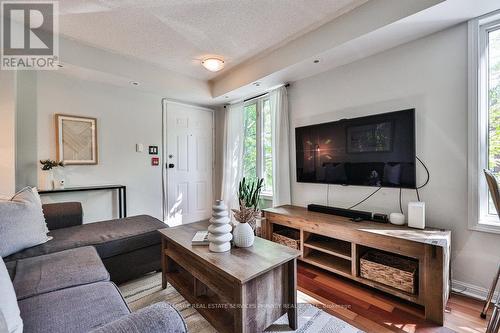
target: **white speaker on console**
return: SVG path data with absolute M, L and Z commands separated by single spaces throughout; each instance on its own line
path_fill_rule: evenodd
M 425 227 L 425 203 L 423 202 L 409 202 L 408 205 L 408 226 L 413 228 L 424 229 Z
M 389 220 L 392 224 L 397 225 L 404 225 L 405 223 L 405 217 L 403 214 L 399 213 L 391 213 L 389 217 Z

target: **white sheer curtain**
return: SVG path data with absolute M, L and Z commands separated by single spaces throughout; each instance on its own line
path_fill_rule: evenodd
M 243 172 L 243 158 L 244 128 L 244 108 L 243 103 L 239 103 L 228 106 L 226 110 L 224 134 L 224 145 L 223 168 L 222 185 L 221 198 L 230 209 L 239 207 L 237 194 L 239 181 L 241 180 Z
M 273 176 L 273 207 L 289 204 L 291 203 L 290 170 L 289 137 L 289 120 L 287 90 L 286 87 L 282 86 L 270 92 L 270 105 L 272 117 L 272 154 Z

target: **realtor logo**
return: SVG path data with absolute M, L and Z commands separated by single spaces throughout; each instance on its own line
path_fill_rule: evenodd
M 32 69 L 36 70 L 45 69 L 57 69 L 58 57 L 58 1 L 46 1 L 42 2 L 34 1 L 1 1 L 1 25 L 2 29 L 1 36 L 1 70 Z

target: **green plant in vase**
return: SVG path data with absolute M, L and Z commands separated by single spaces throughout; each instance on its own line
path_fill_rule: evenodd
M 260 214 L 260 210 L 259 208 L 261 193 L 263 186 L 264 179 L 262 178 L 254 182 L 247 182 L 245 177 L 239 182 L 238 197 L 240 205 L 240 210 L 233 210 L 235 213 L 235 218 L 238 222 L 243 223 L 249 223 L 253 230 L 255 230 L 256 224 L 256 219 Z

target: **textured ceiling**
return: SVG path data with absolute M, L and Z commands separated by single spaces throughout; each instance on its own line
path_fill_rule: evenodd
M 317 27 L 362 4 L 368 0 L 65 0 L 59 2 L 60 10 L 60 33 L 64 35 L 91 45 L 160 65 L 166 68 L 201 79 L 210 79 L 232 67 L 263 52 L 272 49 Z M 200 66 L 200 59 L 210 55 L 222 55 L 226 62 L 226 68 L 221 72 L 215 74 L 207 71 Z

